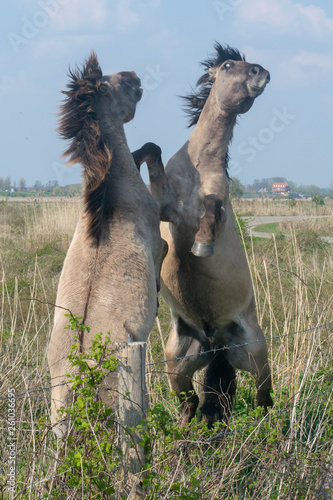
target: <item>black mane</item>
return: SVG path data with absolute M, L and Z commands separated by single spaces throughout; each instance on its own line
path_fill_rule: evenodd
M 184 108 L 186 113 L 190 116 L 189 126 L 190 127 L 198 122 L 200 115 L 209 95 L 213 81 L 214 81 L 207 71 L 198 79 L 196 86 L 198 91 L 186 96 L 182 96 L 186 103 Z M 228 60 L 241 61 L 245 61 L 245 56 L 241 54 L 238 50 L 227 45 L 223 46 L 216 41 L 214 47 L 217 53 L 199 64 L 206 69 L 219 66 L 224 62 Z
M 81 163 L 84 169 L 84 175 L 85 183 L 84 192 L 85 210 L 88 215 L 89 234 L 97 240 L 100 234 L 106 198 L 106 184 L 111 162 L 112 153 L 105 142 L 101 132 L 97 115 L 95 100 L 95 96 L 103 80 L 102 71 L 96 55 L 92 50 L 89 58 L 81 69 L 77 67 L 73 70 L 69 70 L 69 82 L 67 86 L 67 90 L 63 92 L 67 98 L 60 107 L 58 132 L 63 139 L 71 141 L 62 156 L 69 158 L 67 164 Z

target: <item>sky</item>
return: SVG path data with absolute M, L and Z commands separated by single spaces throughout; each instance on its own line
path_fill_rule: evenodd
M 164 164 L 182 146 L 191 133 L 180 96 L 189 94 L 203 72 L 200 62 L 212 54 L 215 41 L 239 49 L 250 63 L 260 64 L 271 72 L 271 81 L 248 113 L 239 117 L 231 147 L 230 175 L 247 184 L 261 178 L 279 176 L 300 184 L 312 184 L 327 188 L 333 180 L 332 158 L 333 132 L 333 1 L 323 0 L 12 0 L 3 3 L 0 24 L 0 80 L 1 128 L 0 177 L 10 176 L 17 184 L 22 176 L 30 187 L 38 180 L 44 184 L 54 179 L 61 185 L 81 182 L 81 166 L 65 167 L 61 156 L 67 144 L 57 135 L 57 112 L 62 99 L 60 91 L 66 88 L 68 67 L 81 66 L 93 48 L 96 52 L 104 74 L 134 70 L 141 79 L 144 92 L 142 101 L 138 104 L 135 117 L 125 128 L 128 144 L 132 151 L 149 141 L 157 143 L 162 149 Z M 144 180 L 148 181 L 147 170 L 143 169 Z

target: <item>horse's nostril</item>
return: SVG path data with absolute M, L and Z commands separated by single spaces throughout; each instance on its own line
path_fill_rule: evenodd
M 257 66 L 252 66 L 250 70 L 250 73 L 255 76 L 259 75 L 260 73 L 260 68 Z

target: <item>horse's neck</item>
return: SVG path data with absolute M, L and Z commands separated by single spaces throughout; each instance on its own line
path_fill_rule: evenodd
M 198 122 L 189 139 L 187 149 L 191 162 L 199 172 L 202 184 L 207 184 L 204 190 L 207 194 L 214 193 L 213 187 L 216 182 L 227 182 L 226 163 L 225 163 L 228 146 L 232 137 L 233 129 L 236 122 L 236 115 L 229 115 L 221 111 L 217 103 L 210 96 L 207 101 L 202 111 Z
M 128 183 L 132 178 L 136 181 L 139 176 L 138 174 L 138 170 L 135 165 L 133 158 L 128 146 L 123 124 L 121 123 L 102 123 L 101 130 L 105 141 L 111 153 L 112 157 L 111 161 L 115 168 L 111 170 L 110 174 L 114 179 L 119 178 L 125 179 Z

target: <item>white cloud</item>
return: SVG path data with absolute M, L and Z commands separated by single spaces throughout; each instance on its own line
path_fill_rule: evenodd
M 333 84 L 333 53 L 321 53 L 306 51 L 301 51 L 289 58 L 281 61 L 275 69 L 276 75 L 276 80 L 278 84 L 283 84 L 300 88 L 323 88 L 329 86 L 331 81 Z
M 127 32 L 140 24 L 140 18 L 139 13 L 135 11 L 131 5 L 132 2 L 129 0 L 119 0 L 118 3 L 116 17 L 116 28 L 121 32 Z
M 127 33 L 142 24 L 149 25 L 152 21 L 151 15 L 152 13 L 152 9 L 158 9 L 161 5 L 161 0 L 147 0 L 143 1 L 139 0 L 119 0 L 115 14 L 116 22 L 116 29 L 123 33 Z
M 40 39 L 37 38 L 31 42 L 31 54 L 36 60 L 41 59 L 48 59 L 52 53 L 52 59 L 56 60 L 61 60 L 71 54 L 75 48 L 78 52 L 82 47 L 86 47 L 87 53 L 94 47 L 102 43 L 106 44 L 110 42 L 108 34 L 99 33 L 87 35 L 83 34 L 75 34 L 63 36 L 60 40 L 59 38 L 45 39 L 44 38 Z
M 299 67 L 304 68 L 313 68 L 314 70 L 319 69 L 323 71 L 328 73 L 333 70 L 333 54 L 331 53 L 326 54 L 322 53 L 313 52 L 307 51 L 302 51 L 294 57 L 294 61 Z
M 329 36 L 333 37 L 333 19 L 329 18 L 324 9 L 314 5 L 305 5 L 301 3 L 295 3 L 291 0 L 253 0 L 250 2 L 243 0 L 238 2 L 236 7 L 239 21 L 243 23 L 258 23 L 265 25 L 269 28 L 278 30 L 280 34 L 285 33 L 292 35 L 297 35 L 304 34 L 308 36 L 323 39 Z
M 51 53 L 53 59 L 57 59 L 60 60 L 66 55 L 70 52 L 70 48 L 67 42 L 63 39 L 43 39 L 41 40 L 37 38 L 36 41 L 31 42 L 32 47 L 32 54 L 35 59 L 42 59 L 49 58 Z
M 296 4 L 295 6 L 304 22 L 306 28 L 306 22 L 315 35 L 324 36 L 329 33 L 333 36 L 333 19 L 329 18 L 324 10 L 320 7 L 313 5 L 305 6 L 301 4 Z
M 97 30 L 106 29 L 115 29 L 122 33 L 127 33 L 136 28 L 143 22 L 147 21 L 147 16 L 151 10 L 160 7 L 161 0 L 150 0 L 146 1 L 136 0 L 121 0 L 110 2 L 106 0 L 52 0 L 57 5 L 56 14 L 52 15 L 54 28 L 61 30 L 76 30 L 83 27 Z M 46 0 L 40 0 L 41 3 Z
M 58 7 L 53 14 L 50 14 L 53 27 L 60 30 L 72 30 L 88 26 L 95 29 L 100 29 L 104 27 L 108 21 L 109 15 L 109 9 L 105 0 L 55 0 L 54 3 L 58 5 Z

